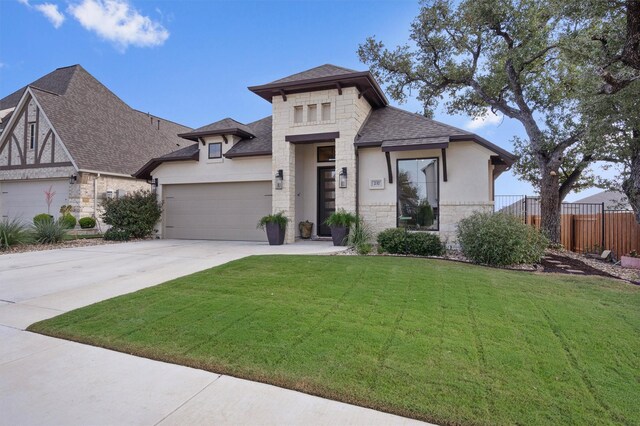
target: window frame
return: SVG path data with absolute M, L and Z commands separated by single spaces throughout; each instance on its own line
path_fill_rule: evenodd
M 221 159 L 222 157 L 222 142 L 210 142 L 207 147 L 208 151 L 208 159 Z M 211 146 L 214 145 L 218 145 L 219 147 L 219 154 L 220 155 L 211 157 Z
M 293 124 L 296 125 L 304 124 L 305 123 L 304 116 L 304 106 L 302 105 L 294 105 L 293 108 Z M 299 120 L 297 120 L 298 116 L 297 117 L 297 112 L 301 113 L 299 114 Z
M 401 158 L 396 158 L 396 201 L 395 199 L 396 207 L 396 228 L 400 228 L 400 206 L 398 199 L 400 192 L 399 183 L 400 185 L 399 176 L 399 161 L 416 160 L 436 160 L 436 180 L 437 184 L 436 187 L 438 203 L 437 204 L 437 214 L 436 221 L 437 227 L 430 229 L 418 230 L 406 229 L 410 232 L 434 232 L 440 230 L 440 157 L 436 156 L 430 157 Z
M 318 104 L 316 103 L 311 103 L 306 106 L 307 115 L 307 119 L 306 122 L 309 123 L 315 123 L 319 121 L 320 121 L 318 115 Z M 312 114 L 312 112 L 315 117 L 312 119 L 311 114 Z
M 36 146 L 36 123 L 35 121 L 33 122 L 29 122 L 29 150 L 34 150 Z
M 321 102 L 320 105 L 320 121 L 324 122 L 328 122 L 331 121 L 332 111 L 332 103 L 330 102 Z M 328 116 L 326 119 L 324 116 L 325 106 L 328 107 Z

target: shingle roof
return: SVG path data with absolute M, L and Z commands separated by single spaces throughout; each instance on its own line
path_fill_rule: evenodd
M 29 84 L 29 86 L 34 87 L 49 92 L 60 95 L 64 95 L 76 70 L 81 67 L 78 65 L 59 68 L 40 78 Z M 25 86 L 0 100 L 0 110 L 16 107 L 20 100 L 27 86 Z
M 272 115 L 248 124 L 246 125 L 256 137 L 249 139 L 243 139 L 237 142 L 224 156 L 230 158 L 241 156 L 258 155 L 267 155 L 271 153 L 272 149 Z
M 605 203 L 605 209 L 614 210 L 631 210 L 631 207 L 625 194 L 621 192 L 617 191 L 604 191 L 597 193 L 575 201 L 572 203 L 596 203 L 598 204 Z
M 232 134 L 244 137 L 251 137 L 255 136 L 249 127 L 231 118 L 226 118 L 196 129 L 190 132 L 180 134 L 179 136 L 188 139 L 195 140 L 199 137 L 218 134 Z
M 293 82 L 326 77 L 334 77 L 346 74 L 358 73 L 358 71 L 330 64 L 326 64 L 304 71 L 279 79 L 273 81 L 268 84 Z
M 515 161 L 515 156 L 507 151 L 473 133 L 427 118 L 421 115 L 402 110 L 398 108 L 389 106 L 373 110 L 358 133 L 355 142 L 356 146 L 380 146 L 387 147 L 391 146 L 430 145 L 439 146 L 447 141 L 452 142 L 457 141 L 472 140 L 499 154 L 501 158 L 509 163 Z
M 190 128 L 132 109 L 79 65 L 70 67 L 58 69 L 30 85 L 32 92 L 63 142 L 79 169 L 125 174 L 129 175 L 137 171 L 149 158 L 162 156 L 185 144 L 185 140 L 176 135 L 185 132 Z M 2 100 L 14 97 L 15 93 Z

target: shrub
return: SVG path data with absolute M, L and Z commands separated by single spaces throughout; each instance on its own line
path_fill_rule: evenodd
M 130 238 L 130 233 L 126 230 L 113 227 L 104 233 L 103 237 L 105 240 L 118 241 L 128 241 Z
M 504 266 L 508 265 L 538 262 L 543 255 L 545 249 L 548 245 L 548 239 L 533 227 L 522 223 L 520 219 L 512 215 L 501 213 L 481 213 L 477 212 L 459 222 L 457 233 L 458 241 L 465 256 L 474 262 L 496 266 Z
M 76 218 L 72 215 L 70 214 L 64 214 L 59 220 L 65 225 L 67 229 L 73 229 L 75 226 L 77 222 Z
M 96 220 L 94 218 L 90 217 L 83 217 L 78 221 L 81 228 L 84 229 L 90 229 L 95 228 L 96 224 Z
M 355 215 L 351 213 L 347 212 L 343 209 L 339 209 L 338 211 L 332 213 L 325 221 L 325 225 L 332 227 L 345 227 L 349 228 L 352 224 L 356 223 L 357 219 Z
M 355 249 L 360 254 L 367 254 L 371 252 L 372 247 L 370 243 L 373 237 L 370 227 L 368 225 L 361 217 L 356 216 L 347 238 L 347 244 Z
M 289 219 L 284 215 L 284 211 L 282 211 L 277 213 L 264 216 L 260 219 L 256 227 L 263 230 L 268 223 L 274 223 L 278 224 L 281 229 L 285 229 Z
M 67 232 L 66 224 L 61 220 L 53 221 L 42 220 L 34 222 L 33 231 L 33 237 L 36 242 L 43 244 L 53 244 L 62 241 Z
M 9 248 L 11 246 L 24 243 L 29 240 L 29 234 L 27 228 L 17 219 L 10 219 L 4 218 L 0 223 L 0 250 Z
M 381 250 L 391 254 L 409 254 L 421 256 L 441 256 L 444 252 L 444 247 L 438 235 L 425 232 L 409 232 L 401 228 L 392 228 L 381 232 L 378 236 L 377 240 Z
M 38 223 L 39 222 L 53 222 L 53 216 L 49 214 L 43 213 L 36 215 L 33 219 L 33 221 L 34 225 Z
M 156 195 L 149 191 L 137 191 L 121 198 L 104 200 L 102 204 L 104 211 L 102 218 L 105 223 L 118 230 L 126 231 L 131 238 L 143 238 L 149 236 L 153 231 L 156 224 L 160 218 L 162 213 L 162 208 L 161 204 L 157 202 Z

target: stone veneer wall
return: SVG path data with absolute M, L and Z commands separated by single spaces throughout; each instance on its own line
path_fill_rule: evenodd
M 363 97 L 359 99 L 357 88 L 342 88 L 342 96 L 336 89 L 287 95 L 287 102 L 280 96 L 275 96 L 272 101 L 273 109 L 273 119 L 272 172 L 274 176 L 279 169 L 283 169 L 284 179 L 282 190 L 273 189 L 273 212 L 285 211 L 292 224 L 295 223 L 296 188 L 295 145 L 284 140 L 287 135 L 340 132 L 340 137 L 335 141 L 336 151 L 336 177 L 343 167 L 347 167 L 348 177 L 348 188 L 336 188 L 336 209 L 343 208 L 348 211 L 355 212 L 356 196 L 356 156 L 354 144 L 355 136 L 371 110 L 370 104 Z M 306 105 L 331 102 L 331 119 L 312 123 L 294 123 L 293 111 L 295 106 L 304 105 L 306 119 Z M 295 242 L 296 226 L 288 226 L 285 242 L 290 243 Z

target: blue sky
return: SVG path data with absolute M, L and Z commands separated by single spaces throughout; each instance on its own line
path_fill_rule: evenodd
M 266 83 L 284 76 L 326 63 L 362 70 L 367 69 L 358 59 L 356 52 L 359 43 L 373 34 L 390 47 L 407 41 L 410 23 L 420 10 L 417 1 L 243 1 L 71 0 L 0 0 L 0 96 L 4 96 L 58 67 L 79 63 L 132 107 L 193 127 L 198 127 L 228 116 L 243 122 L 249 122 L 269 115 L 271 105 L 247 90 L 247 86 Z M 469 117 L 448 115 L 439 110 L 435 118 L 452 125 L 469 129 L 511 151 L 511 138 L 515 135 L 523 136 L 521 125 L 513 120 L 496 118 L 472 125 Z M 496 183 L 496 194 L 533 194 L 531 187 L 507 172 Z M 421 105 L 413 99 L 399 107 L 415 112 L 421 111 Z

